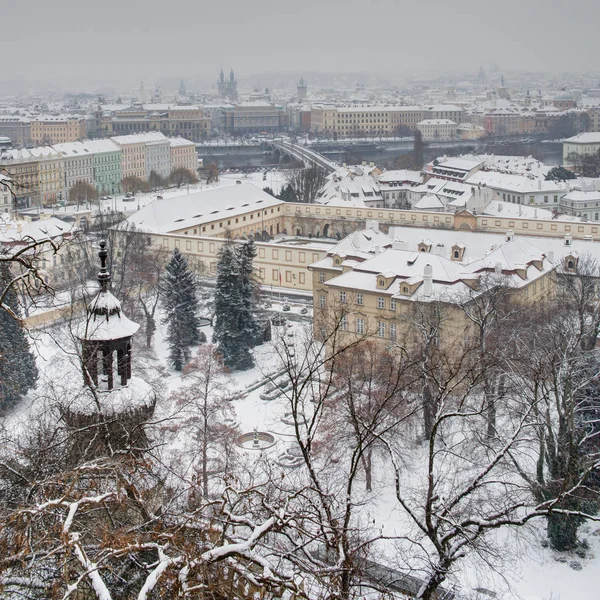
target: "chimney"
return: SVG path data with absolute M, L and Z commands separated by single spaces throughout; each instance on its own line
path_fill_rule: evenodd
M 495 274 L 497 275 L 501 275 L 502 273 L 502 263 L 498 262 L 496 263 L 495 264 Z
M 441 257 L 445 257 L 446 252 L 445 251 L 445 246 L 442 244 L 437 244 L 434 248 L 434 254 L 435 254 Z
M 512 229 L 508 229 L 505 235 L 505 241 L 508 242 L 512 241 L 514 238 L 514 232 Z
M 424 295 L 428 297 L 432 296 L 433 289 L 433 285 L 432 268 L 431 264 L 426 264 L 424 268 L 424 274 L 423 278 L 424 282 Z
M 538 190 L 541 190 L 542 188 L 542 183 L 541 179 L 538 179 Z
M 550 263 L 553 264 L 554 264 L 554 250 L 553 252 L 552 250 L 548 252 L 547 257 Z
M 570 233 L 566 233 L 568 234 L 565 234 L 564 243 L 565 246 L 571 246 L 572 242 L 572 236 Z
M 367 220 L 365 224 L 366 228 L 367 229 L 371 229 L 375 231 L 379 232 L 379 222 L 376 220 Z
M 381 247 L 378 245 L 377 244 L 374 248 L 374 251 L 375 255 L 379 255 L 381 251 Z
M 405 250 L 405 245 L 403 241 L 398 240 L 394 240 L 392 243 L 392 249 L 395 250 Z

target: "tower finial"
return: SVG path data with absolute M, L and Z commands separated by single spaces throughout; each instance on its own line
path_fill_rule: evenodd
M 107 269 L 106 260 L 107 262 L 108 253 L 106 249 L 106 241 L 102 239 L 99 243 L 101 249 L 98 254 L 101 262 L 101 266 L 100 271 L 98 275 L 98 281 L 100 285 L 101 291 L 106 292 L 108 289 L 108 284 L 110 280 L 110 274 Z

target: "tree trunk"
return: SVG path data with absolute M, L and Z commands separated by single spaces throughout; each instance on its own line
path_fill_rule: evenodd
M 431 436 L 435 419 L 435 412 L 433 404 L 433 396 L 431 392 L 430 386 L 428 381 L 426 381 L 423 390 L 423 407 L 424 429 L 424 436 L 426 440 L 429 440 Z
M 568 551 L 574 549 L 577 545 L 577 532 L 581 521 L 579 517 L 571 515 L 558 514 L 554 513 L 549 513 L 547 520 L 547 531 L 548 539 L 552 548 L 558 551 Z
M 365 472 L 365 483 L 367 492 L 372 492 L 372 450 L 370 447 L 363 455 L 361 458 Z
M 147 313 L 146 314 L 146 342 L 147 348 L 152 348 L 152 342 L 153 336 L 156 330 L 156 325 L 154 317 Z
M 436 598 L 439 586 L 446 580 L 447 573 L 449 565 L 439 565 L 425 584 L 421 588 L 417 594 L 416 598 L 419 600 L 432 600 Z

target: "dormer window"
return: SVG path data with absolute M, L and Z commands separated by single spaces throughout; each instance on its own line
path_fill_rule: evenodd
M 341 261 L 339 261 L 341 260 L 336 258 L 334 262 L 335 265 L 338 266 L 339 266 Z
M 402 290 L 404 294 L 408 294 L 409 292 L 409 287 L 407 286 L 403 286 Z
M 572 272 L 576 272 L 578 264 L 578 256 L 572 253 L 567 255 L 564 259 L 563 265 L 565 270 Z
M 453 254 L 455 259 L 458 259 L 459 257 L 459 252 L 460 251 L 456 250 L 455 249 Z
M 384 279 L 380 279 L 378 285 L 379 283 L 379 287 L 385 287 L 385 281 Z

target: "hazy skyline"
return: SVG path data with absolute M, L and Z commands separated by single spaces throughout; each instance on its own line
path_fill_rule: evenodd
M 251 3 L 231 0 L 209 3 L 174 0 L 168 3 L 106 0 L 93 6 L 72 0 L 55 0 L 50 3 L 36 1 L 32 3 L 11 3 L 3 8 L 5 23 L 16 24 L 4 29 L 5 51 L 0 81 L 22 76 L 29 80 L 57 81 L 77 79 L 125 84 L 171 77 L 210 79 L 223 67 L 227 73 L 231 66 L 240 74 L 275 71 L 360 72 L 385 73 L 393 76 L 420 70 L 461 72 L 478 70 L 480 64 L 497 63 L 500 68 L 557 72 L 596 70 L 600 43 L 596 30 L 600 3 L 578 0 L 569 3 L 507 0 L 496 4 L 463 0 L 451 3 L 377 0 L 368 3 L 349 0 L 343 3 L 327 3 L 310 0 L 292 3 L 258 0 Z

